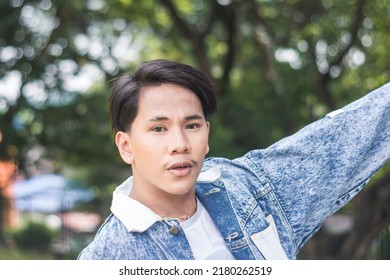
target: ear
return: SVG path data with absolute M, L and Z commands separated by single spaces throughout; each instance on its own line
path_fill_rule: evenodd
M 122 157 L 123 161 L 128 164 L 132 164 L 133 160 L 133 157 L 131 145 L 130 136 L 128 133 L 122 131 L 118 131 L 115 137 L 115 142 L 121 157 Z
M 210 124 L 207 120 L 206 124 L 207 122 L 207 126 L 208 132 L 207 132 L 209 136 L 210 130 Z M 208 154 L 210 150 L 209 145 L 210 144 L 207 144 L 206 153 L 207 154 Z

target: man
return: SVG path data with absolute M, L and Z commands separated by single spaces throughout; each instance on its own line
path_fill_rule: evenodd
M 115 190 L 111 207 L 112 213 L 99 230 L 93 242 L 80 253 L 80 259 L 294 259 L 307 240 L 316 233 L 326 218 L 346 204 L 363 186 L 374 173 L 386 163 L 390 155 L 389 134 L 390 104 L 390 83 L 340 110 L 330 113 L 324 118 L 304 128 L 297 133 L 278 142 L 267 149 L 251 151 L 238 159 L 211 158 L 204 160 L 209 150 L 208 141 L 210 126 L 207 118 L 216 110 L 216 101 L 211 84 L 199 71 L 187 65 L 167 60 L 155 60 L 141 64 L 134 74 L 121 77 L 114 86 L 110 100 L 111 124 L 116 135 L 115 140 L 122 159 L 131 166 L 133 175 Z

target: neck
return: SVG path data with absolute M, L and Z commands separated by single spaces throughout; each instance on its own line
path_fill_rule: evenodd
M 147 194 L 137 192 L 136 188 L 133 188 L 129 195 L 131 198 L 136 200 L 144 205 L 150 209 L 158 215 L 164 219 L 165 218 L 177 219 L 183 221 L 194 215 L 197 209 L 197 205 L 194 188 L 191 192 L 181 195 L 173 195 L 165 193 L 160 193 L 157 197 L 149 193 Z
M 195 197 L 194 199 L 194 205 L 190 207 L 188 211 L 181 215 L 159 215 L 164 219 L 176 219 L 180 221 L 184 221 L 188 219 L 194 215 L 196 213 L 197 209 L 197 202 Z

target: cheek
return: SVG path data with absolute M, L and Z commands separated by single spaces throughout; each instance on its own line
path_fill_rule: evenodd
M 143 141 L 138 141 L 132 145 L 134 158 L 136 160 L 144 160 L 152 157 L 157 154 L 158 146 L 158 145 L 151 143 L 146 139 Z
M 204 137 L 200 139 L 196 142 L 197 147 L 197 151 L 198 150 L 200 154 L 205 155 L 209 152 L 208 138 L 206 137 Z

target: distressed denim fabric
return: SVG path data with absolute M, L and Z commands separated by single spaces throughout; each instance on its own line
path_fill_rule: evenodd
M 295 134 L 285 138 L 266 149 L 253 150 L 238 159 L 210 158 L 204 162 L 202 172 L 196 184 L 196 194 L 213 219 L 225 240 L 229 249 L 236 259 L 294 259 L 307 240 L 317 232 L 327 217 L 333 214 L 354 197 L 374 174 L 387 162 L 390 156 L 389 126 L 390 112 L 390 82 L 360 99 L 303 128 Z M 182 229 L 175 235 L 169 233 L 170 226 L 165 222 L 157 222 L 143 232 L 129 232 L 115 215 L 111 214 L 99 230 L 93 242 L 81 252 L 78 259 L 194 259 Z

